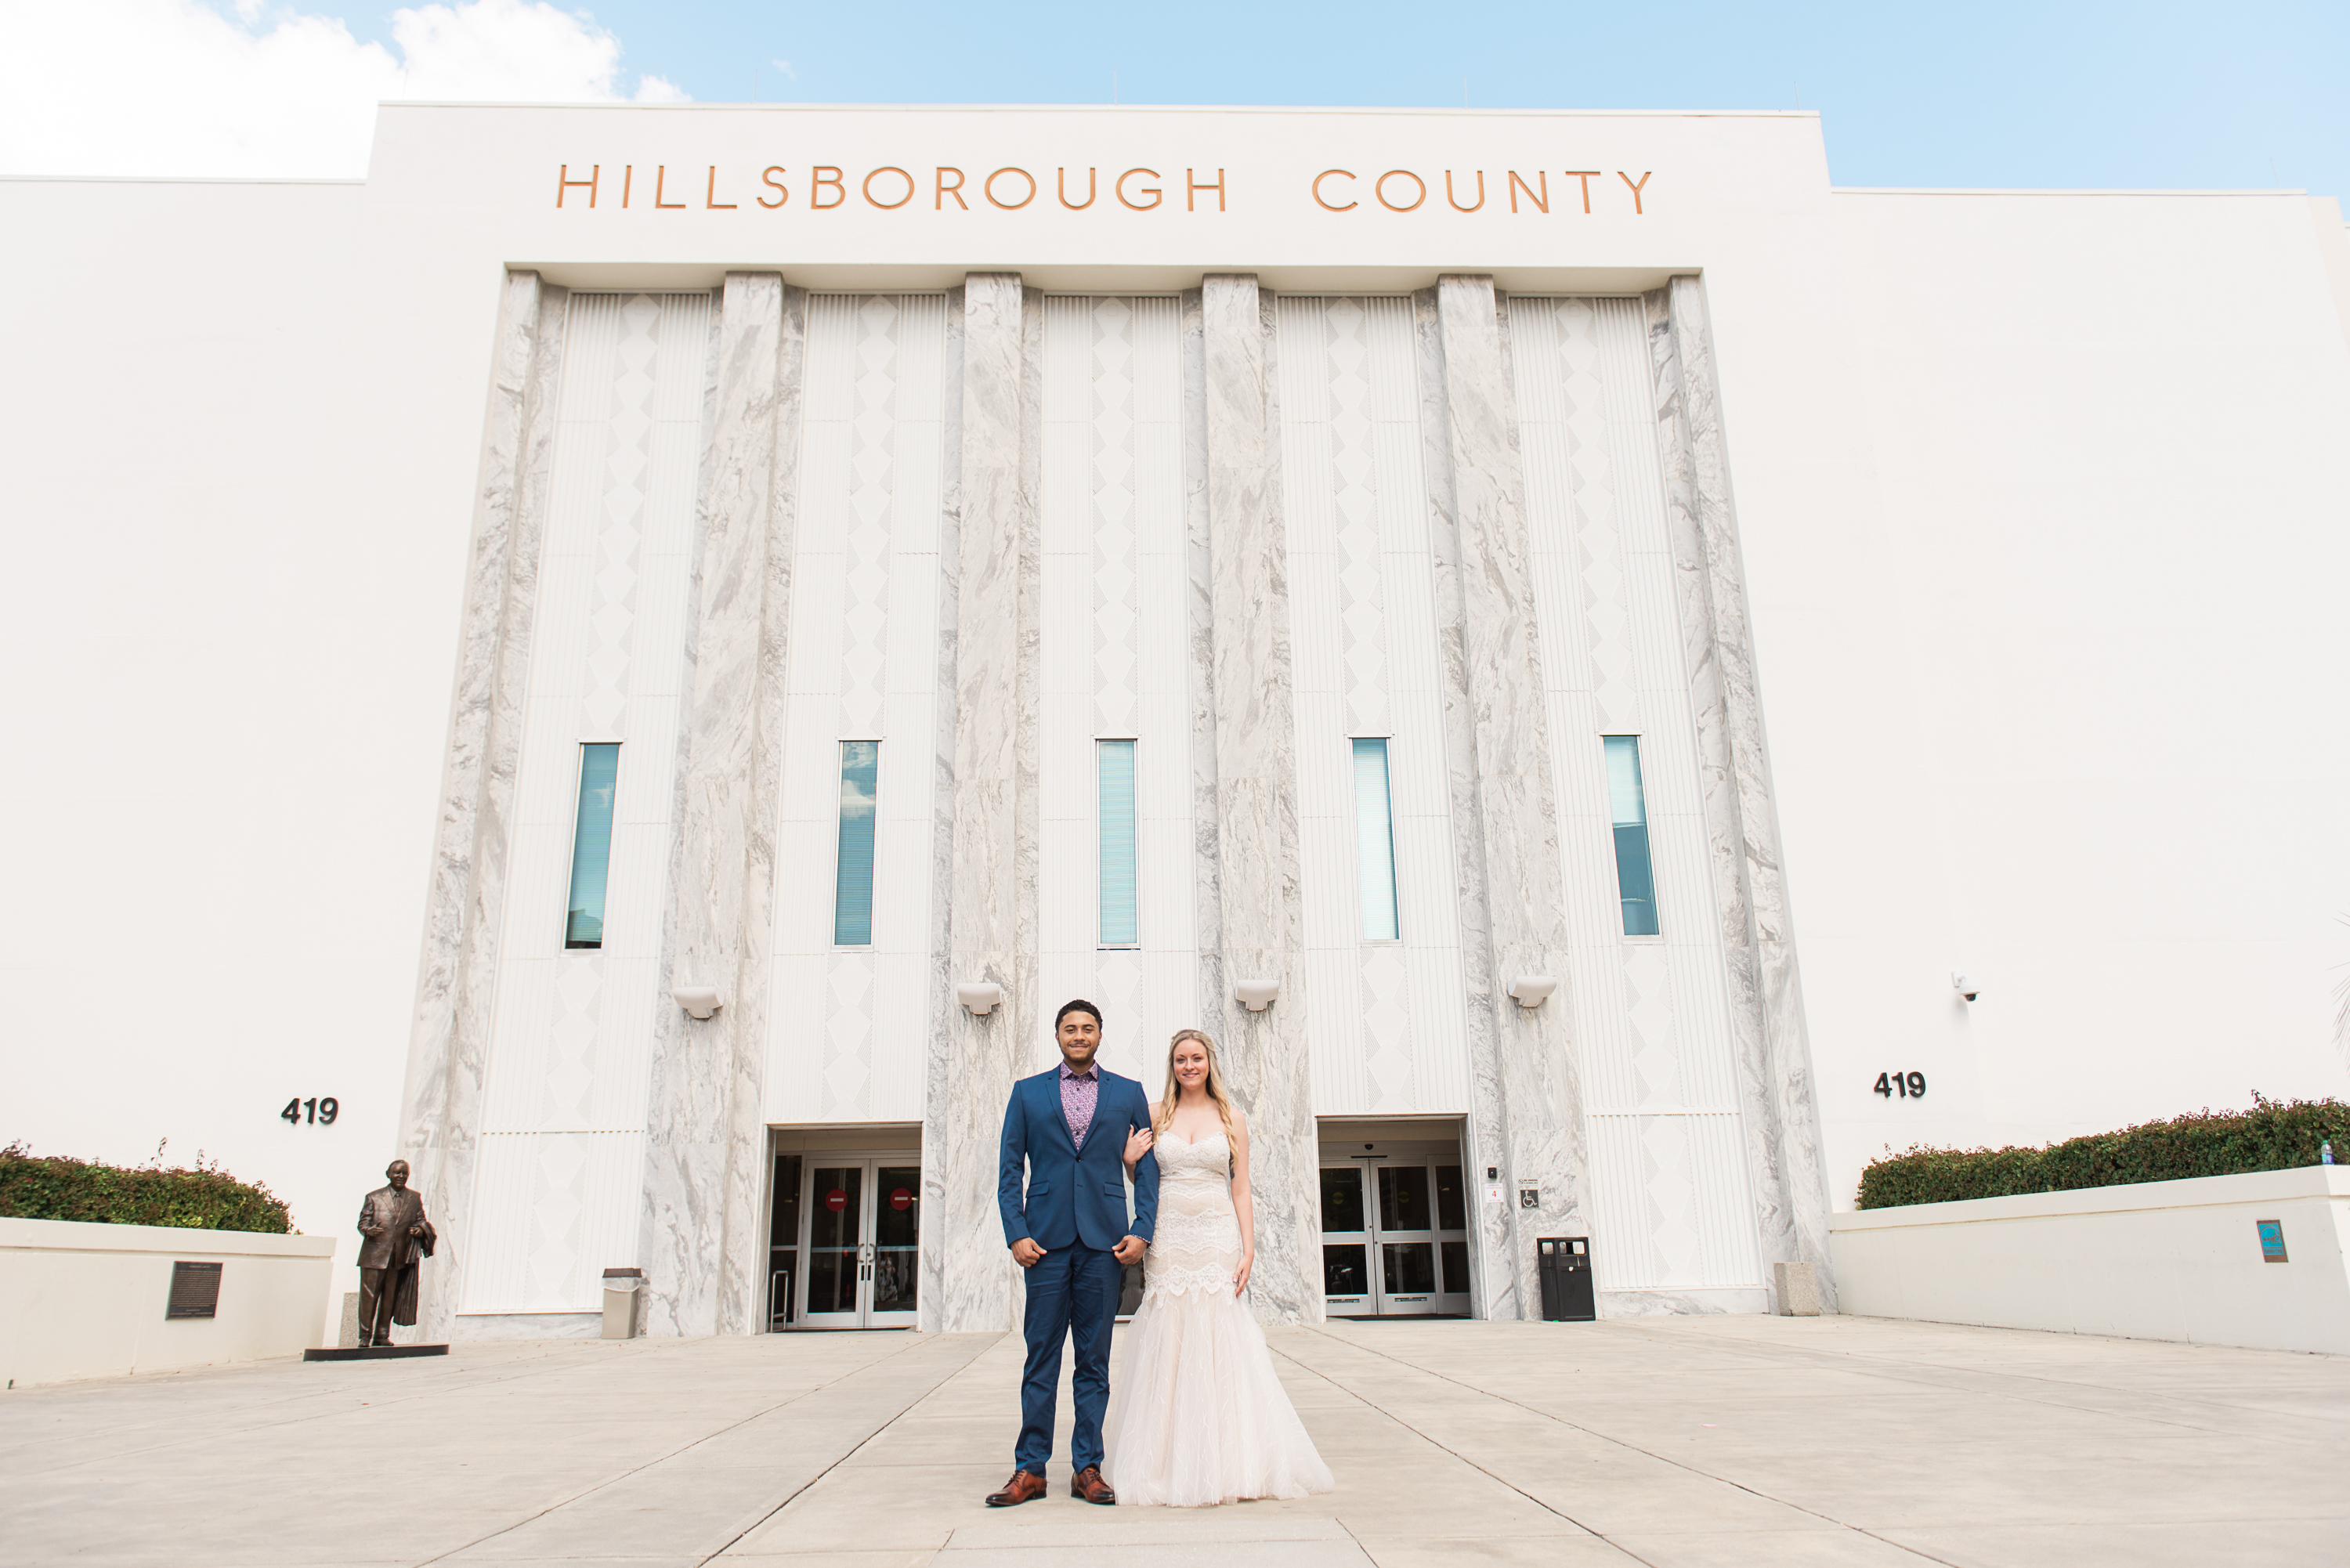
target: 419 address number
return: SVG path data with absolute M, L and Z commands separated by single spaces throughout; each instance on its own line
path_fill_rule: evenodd
M 332 1096 L 307 1098 L 297 1096 L 289 1100 L 278 1116 L 292 1126 L 311 1125 L 331 1126 L 337 1118 L 339 1109 L 338 1100 Z
M 1889 1099 L 1898 1096 L 1904 1098 L 1923 1097 L 1928 1090 L 1924 1073 L 1917 1071 L 1900 1072 L 1881 1072 L 1873 1086 L 1873 1092 Z

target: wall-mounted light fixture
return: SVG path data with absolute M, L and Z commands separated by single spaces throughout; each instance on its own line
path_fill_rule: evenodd
M 1557 988 L 1560 981 L 1554 976 L 1531 974 L 1516 976 L 1506 992 L 1523 1008 L 1529 1009 L 1539 1007 Z
M 1249 1011 L 1262 1012 L 1276 1000 L 1281 992 L 1281 981 L 1274 977 L 1240 980 L 1235 986 L 1235 999 Z
M 956 997 L 962 1006 L 975 1016 L 985 1016 L 1003 1002 L 1004 993 L 1002 985 L 990 981 L 959 982 L 956 987 Z
M 716 987 L 680 984 L 672 987 L 672 998 L 688 1015 L 699 1021 L 709 1020 L 723 1005 Z
M 1961 971 L 1953 971 L 1950 977 L 1952 987 L 1966 1002 L 1971 1002 L 1979 996 L 1980 988 L 1970 976 Z

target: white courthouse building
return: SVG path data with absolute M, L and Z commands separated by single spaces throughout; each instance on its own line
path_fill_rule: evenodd
M 2334 202 L 2297 193 L 1837 190 L 1815 116 L 1113 109 L 385 108 L 362 182 L 0 181 L 10 558 L 4 632 L 6 1136 L 47 1152 L 213 1158 L 289 1197 L 303 1230 L 341 1232 L 388 1158 L 409 1158 L 441 1231 L 421 1333 L 435 1338 L 592 1334 L 607 1266 L 645 1271 L 653 1334 L 1011 1324 L 1017 1296 L 995 1210 L 997 1127 L 1012 1080 L 1047 1066 L 1059 1002 L 1100 1004 L 1109 1065 L 1158 1090 L 1174 1029 L 1213 1033 L 1254 1130 L 1261 1314 L 1542 1316 L 1537 1241 L 1584 1242 L 1601 1314 L 1770 1311 L 1774 1262 L 1825 1262 L 1825 1222 L 1883 1147 L 2036 1140 L 2268 1096 L 2345 1093 L 2335 992 L 2349 956 L 2350 244 Z

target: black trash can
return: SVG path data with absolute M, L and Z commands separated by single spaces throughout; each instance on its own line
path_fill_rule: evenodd
M 1587 1322 L 1596 1320 L 1596 1305 L 1588 1241 L 1585 1237 L 1538 1238 L 1538 1262 L 1544 1320 L 1557 1322 Z

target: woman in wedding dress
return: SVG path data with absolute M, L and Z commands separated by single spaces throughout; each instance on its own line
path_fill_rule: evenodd
M 1246 1122 L 1223 1092 L 1210 1038 L 1187 1028 L 1171 1041 L 1166 1097 L 1153 1107 L 1153 1127 L 1134 1132 L 1124 1153 L 1128 1167 L 1154 1146 L 1161 1181 L 1155 1238 L 1145 1257 L 1145 1290 L 1140 1304 L 1123 1332 L 1124 1347 L 1105 1430 L 1104 1471 L 1122 1504 L 1202 1506 L 1246 1499 L 1298 1497 L 1334 1489 L 1334 1481 L 1280 1384 L 1262 1330 L 1243 1302 L 1254 1252 Z

